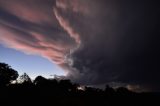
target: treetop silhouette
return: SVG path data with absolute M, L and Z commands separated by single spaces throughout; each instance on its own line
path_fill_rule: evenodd
M 17 71 L 11 68 L 11 66 L 8 66 L 10 65 L 4 63 L 0 63 L 0 86 L 3 86 L 8 84 L 12 82 L 10 81 L 16 80 L 18 77 L 19 76 Z

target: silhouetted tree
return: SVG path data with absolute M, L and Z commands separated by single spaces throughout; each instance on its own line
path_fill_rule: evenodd
M 61 89 L 61 90 L 66 91 L 71 91 L 72 87 L 72 84 L 70 80 L 60 80 L 59 84 Z
M 96 88 L 90 87 L 85 87 L 86 94 L 87 93 L 94 93 L 96 90 Z
M 111 87 L 108 85 L 106 85 L 105 90 L 105 94 L 108 96 L 112 96 L 115 92 L 115 90 Z
M 72 84 L 72 89 L 71 87 L 72 92 L 77 92 L 78 91 L 78 87 L 80 87 L 80 85 L 75 83 L 76 84 Z
M 48 80 L 45 78 L 41 76 L 37 76 L 33 82 L 35 85 L 40 86 L 45 86 L 47 84 Z
M 8 84 L 12 81 L 17 79 L 18 75 L 18 72 L 11 68 L 11 66 L 8 66 L 10 65 L 4 63 L 0 63 L 0 86 L 3 86 Z
M 49 79 L 48 82 L 50 87 L 54 87 L 54 88 L 58 86 L 58 81 L 55 79 Z
M 32 83 L 32 81 L 30 77 L 29 78 L 29 74 L 28 76 L 25 72 L 23 75 L 21 75 L 19 79 L 20 83 Z
M 120 87 L 116 89 L 116 92 L 121 95 L 128 95 L 132 93 L 131 91 L 124 87 Z

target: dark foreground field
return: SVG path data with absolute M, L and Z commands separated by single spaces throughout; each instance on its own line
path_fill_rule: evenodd
M 87 87 L 84 91 L 82 90 L 75 89 L 75 86 L 70 86 L 63 84 L 62 83 L 64 81 L 65 82 L 69 81 L 67 80 L 63 80 L 60 85 L 58 86 L 46 85 L 47 86 L 41 85 L 26 84 L 19 84 L 11 85 L 7 87 L 3 88 L 1 88 L 0 93 L 0 106 L 4 106 L 8 105 L 13 106 L 30 106 L 34 105 L 51 106 L 119 106 L 147 106 L 160 106 L 160 94 L 156 93 L 136 93 L 129 91 L 128 90 L 124 88 L 120 88 L 116 90 L 113 89 L 108 87 L 103 92 L 103 90 Z

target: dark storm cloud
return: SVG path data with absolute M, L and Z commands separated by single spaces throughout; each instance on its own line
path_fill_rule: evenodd
M 157 1 L 149 1 L 151 2 L 143 1 L 139 2 L 135 1 L 103 0 L 93 0 L 81 1 L 77 0 L 67 0 L 68 6 L 63 5 L 64 1 L 63 0 L 59 0 L 59 2 L 62 2 L 60 10 L 62 16 L 65 17 L 79 34 L 81 37 L 81 41 L 82 43 L 79 49 L 74 52 L 71 56 L 73 62 L 72 67 L 72 72 L 68 76 L 82 83 L 91 84 L 100 84 L 114 82 L 123 83 L 129 85 L 140 85 L 149 89 L 153 89 L 160 90 L 159 85 L 160 87 L 159 56 L 159 48 L 160 44 L 158 40 L 159 38 L 159 18 L 160 9 Z M 78 9 L 78 6 L 75 7 L 77 11 L 74 11 L 72 4 L 75 2 L 82 6 L 82 7 Z M 82 8 L 83 6 L 84 10 L 80 9 Z M 72 3 L 70 5 L 69 1 Z
M 57 63 L 66 70 L 68 70 L 68 73 L 66 77 L 83 84 L 94 85 L 98 85 L 108 83 L 122 83 L 128 85 L 129 88 L 136 89 L 140 86 L 150 89 L 156 90 L 160 90 L 159 53 L 160 55 L 159 48 L 160 44 L 158 39 L 160 30 L 159 28 L 160 10 L 159 3 L 153 0 L 148 2 L 144 0 L 140 1 L 128 0 L 60 0 L 24 0 L 26 1 L 18 0 L 0 0 L 0 40 L 10 47 L 28 53 L 41 55 Z

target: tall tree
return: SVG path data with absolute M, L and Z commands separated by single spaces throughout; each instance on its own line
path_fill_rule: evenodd
M 18 76 L 19 76 L 17 71 L 11 68 L 12 67 L 5 63 L 0 63 L 0 86 L 3 86 L 9 84 L 11 81 L 16 80 Z
M 28 74 L 24 73 L 25 74 L 22 74 L 19 78 L 20 83 L 32 83 L 32 81 Z

